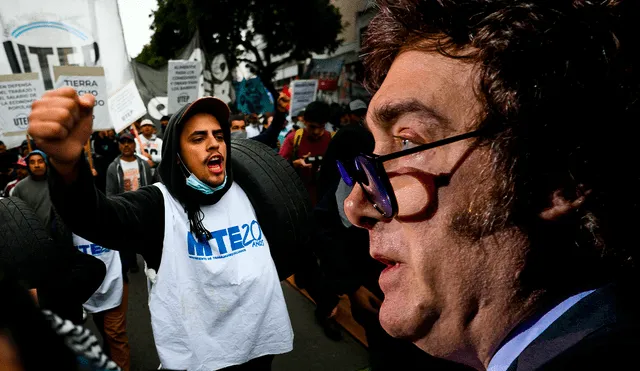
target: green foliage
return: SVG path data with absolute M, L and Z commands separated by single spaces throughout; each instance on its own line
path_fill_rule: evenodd
M 139 62 L 155 67 L 162 65 L 172 58 L 188 43 L 195 32 L 199 30 L 204 49 L 208 52 L 223 51 L 230 57 L 229 64 L 234 68 L 243 50 L 253 55 L 251 66 L 271 90 L 271 80 L 276 69 L 282 64 L 311 57 L 311 53 L 322 53 L 335 51 L 342 41 L 337 38 L 343 27 L 339 10 L 328 0 L 158 0 L 158 10 L 153 13 L 154 21 L 151 27 L 154 32 L 151 41 L 135 59 Z M 290 57 L 272 63 L 272 57 L 286 54 Z

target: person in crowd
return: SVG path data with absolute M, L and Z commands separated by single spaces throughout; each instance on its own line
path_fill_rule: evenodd
M 349 107 L 348 113 L 349 117 L 349 124 L 363 124 L 366 117 L 367 109 L 367 105 L 363 100 L 357 99 L 350 102 L 348 107 Z
M 4 189 L 9 182 L 16 176 L 13 173 L 13 169 L 14 165 L 18 159 L 16 155 L 8 150 L 4 142 L 0 141 L 0 189 Z
M 4 189 L 3 194 L 4 197 L 9 197 L 13 195 L 13 190 L 18 183 L 29 175 L 28 168 L 27 164 L 23 158 L 20 158 L 14 165 L 14 170 L 16 175 L 16 179 L 8 183 Z
M 107 170 L 109 166 L 120 153 L 118 141 L 114 130 L 110 130 L 106 131 L 101 131 L 94 134 L 92 146 L 94 153 L 94 164 L 97 174 L 95 181 L 97 188 L 105 193 L 106 189 Z
M 247 139 L 247 132 L 245 118 L 244 114 L 235 114 L 230 116 L 231 128 L 230 127 L 231 135 L 231 139 Z
M 264 129 L 268 129 L 272 122 L 273 122 L 274 116 L 272 112 L 267 112 L 263 115 L 262 120 L 262 122 L 261 123 L 264 128 Z
M 107 171 L 106 192 L 106 196 L 112 196 L 131 191 L 135 191 L 154 182 L 150 167 L 147 162 L 135 155 L 136 144 L 133 135 L 126 133 L 121 134 L 118 140 L 121 154 L 110 164 Z M 130 271 L 135 274 L 140 270 L 135 251 L 123 251 L 121 254 L 123 270 L 126 284 L 127 280 L 126 272 Z
M 154 134 L 155 126 L 152 121 L 148 119 L 143 119 L 140 125 L 140 129 L 141 133 L 140 140 L 142 144 L 142 148 L 137 147 L 136 151 L 140 157 L 144 156 L 147 160 L 151 160 L 153 164 L 152 168 L 152 172 L 155 172 L 155 170 L 161 161 L 162 157 L 162 150 L 163 140 L 159 138 Z
M 262 133 L 262 128 L 260 122 L 256 113 L 252 113 L 248 115 L 247 116 L 246 121 L 248 124 L 246 128 L 247 134 L 247 138 L 251 139 L 252 138 Z
M 332 137 L 330 133 L 325 130 L 325 124 L 329 119 L 329 105 L 321 101 L 317 101 L 309 104 L 306 108 L 304 115 L 304 122 L 305 127 L 289 134 L 285 140 L 280 150 L 280 155 L 284 158 L 290 161 L 300 176 L 311 198 L 313 206 L 317 202 L 316 185 L 316 176 L 321 162 L 317 156 L 324 156 Z
M 96 190 L 82 154 L 82 146 L 90 134 L 94 97 L 90 95 L 78 96 L 74 90 L 66 87 L 47 92 L 33 104 L 29 130 L 39 146 L 51 155 L 51 194 L 57 210 L 75 233 L 108 249 L 131 250 L 141 253 L 150 267 L 157 271 L 157 281 L 151 289 L 149 304 L 155 343 L 163 369 L 214 369 L 269 370 L 274 355 L 289 352 L 293 344 L 293 334 L 277 272 L 269 251 L 268 241 L 261 236 L 260 247 L 244 248 L 240 230 L 245 225 L 260 228 L 255 212 L 246 194 L 234 181 L 230 160 L 229 108 L 224 102 L 212 97 L 205 97 L 183 107 L 173 115 L 169 124 L 159 171 L 163 182 L 108 198 Z M 65 109 L 78 113 L 74 120 L 51 121 L 53 113 Z M 85 212 L 92 215 L 92 221 L 84 217 Z M 154 232 L 150 234 L 140 234 L 141 230 Z
M 343 205 L 350 222 L 369 231 L 371 256 L 386 266 L 378 281 L 385 296 L 378 315 L 383 328 L 392 336 L 409 340 L 427 353 L 483 370 L 570 370 L 625 369 L 637 363 L 634 350 L 638 349 L 637 250 L 634 243 L 640 214 L 636 193 L 640 186 L 636 163 L 637 124 L 640 111 L 640 72 L 637 55 L 640 4 L 636 1 L 490 1 L 380 0 L 379 11 L 368 27 L 363 54 L 368 88 L 375 93 L 368 109 L 367 124 L 375 139 L 375 150 L 353 158 L 343 181 L 356 185 Z
M 25 160 L 28 166 L 28 177 L 22 180 L 13 190 L 13 196 L 23 200 L 34 210 L 36 214 L 45 226 L 47 230 L 51 230 L 53 223 L 52 207 L 47 180 L 47 155 L 43 152 L 39 150 L 35 150 L 28 154 Z
M 167 126 L 169 122 L 171 116 L 169 115 L 165 115 L 160 118 L 160 125 L 161 133 L 162 134 L 158 135 L 161 139 L 164 139 L 165 134 Z
M 34 150 L 27 155 L 26 160 L 29 175 L 14 187 L 13 196 L 22 200 L 33 210 L 46 231 L 55 243 L 56 251 L 66 259 L 59 259 L 57 273 L 44 282 L 42 287 L 38 289 L 38 299 L 42 307 L 50 310 L 64 318 L 79 324 L 82 320 L 82 305 L 87 298 L 82 294 L 85 290 L 80 288 L 95 280 L 95 265 L 92 258 L 85 258 L 73 248 L 72 235 L 58 216 L 52 204 L 49 191 L 47 174 L 48 166 L 48 156 L 40 150 Z M 100 272 L 100 282 L 104 276 L 104 272 Z M 85 213 L 81 212 L 81 217 L 86 217 Z
M 126 317 L 128 305 L 128 284 L 125 280 L 126 278 L 118 251 L 110 250 L 86 240 L 74 234 L 73 241 L 76 248 L 81 252 L 101 260 L 106 268 L 106 273 L 101 285 L 95 292 L 83 305 L 84 309 L 91 314 L 94 322 L 104 341 L 105 354 L 110 358 L 124 371 L 130 370 L 130 348 L 127 334 Z

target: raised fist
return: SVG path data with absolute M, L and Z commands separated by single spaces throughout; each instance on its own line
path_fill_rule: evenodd
M 95 99 L 93 95 L 87 93 L 80 98 L 74 89 L 68 87 L 64 87 L 46 92 L 41 98 L 33 103 L 29 121 L 28 133 L 36 141 L 36 146 L 47 154 L 50 158 L 51 162 L 59 171 L 65 168 L 73 168 L 83 154 L 84 147 L 92 133 L 93 111 Z

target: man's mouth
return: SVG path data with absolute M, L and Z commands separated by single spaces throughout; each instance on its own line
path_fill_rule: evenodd
M 223 157 L 220 155 L 213 155 L 207 160 L 206 164 L 209 170 L 210 171 L 215 174 L 219 174 L 223 172 L 224 171 L 223 164 Z
M 374 256 L 373 258 L 386 265 L 386 267 L 383 271 L 383 273 L 397 267 L 401 263 L 382 256 Z

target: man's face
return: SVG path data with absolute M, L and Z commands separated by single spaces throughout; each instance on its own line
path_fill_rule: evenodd
M 0 154 L 6 152 L 7 150 L 7 148 L 5 144 L 0 144 Z
M 150 137 L 153 135 L 154 131 L 154 126 L 150 125 L 144 125 L 146 126 L 142 126 L 141 129 L 142 134 L 146 137 Z
M 107 135 L 110 139 L 114 139 L 115 137 L 115 130 L 109 130 L 108 132 L 107 130 Z
M 378 279 L 385 296 L 379 316 L 382 327 L 392 336 L 408 339 L 432 355 L 456 359 L 457 353 L 469 346 L 467 337 L 479 320 L 476 315 L 492 299 L 490 294 L 514 284 L 515 276 L 509 276 L 506 268 L 522 262 L 524 253 L 517 248 L 509 249 L 483 242 L 474 243 L 456 233 L 451 222 L 459 215 L 481 211 L 491 198 L 490 191 L 495 183 L 489 166 L 490 158 L 487 148 L 472 149 L 469 139 L 383 163 L 398 201 L 399 215 L 391 220 L 383 218 L 366 199 L 361 187 L 355 187 L 345 202 L 345 210 L 352 223 L 370 229 L 370 255 L 388 265 Z M 397 57 L 381 87 L 372 100 L 367 117 L 367 124 L 375 138 L 375 153 L 383 155 L 473 130 L 481 106 L 473 91 L 475 75 L 473 65 L 436 54 L 408 50 Z M 436 188 L 433 182 L 434 175 L 450 174 L 457 164 L 448 185 Z M 493 235 L 486 240 L 499 239 Z
M 225 175 L 226 158 L 227 150 L 222 129 L 217 119 L 211 115 L 206 113 L 198 113 L 191 117 L 185 124 L 180 136 L 180 147 L 181 157 L 186 167 L 201 181 L 213 187 L 220 185 L 224 181 Z
M 31 174 L 38 177 L 39 176 L 44 176 L 46 173 L 46 165 L 44 160 L 43 157 L 37 154 L 35 154 L 29 157 L 28 165 L 31 173 Z
M 244 131 L 246 131 L 246 125 L 244 121 L 242 120 L 235 120 L 231 121 L 231 132 Z
M 167 126 L 169 121 L 167 120 L 162 120 L 160 121 L 162 128 L 163 126 L 163 128 Z
M 127 139 L 121 139 L 119 143 L 119 148 L 122 155 L 122 156 L 129 157 L 133 156 L 135 151 L 135 143 L 133 140 Z
M 306 122 L 305 124 L 306 130 L 308 133 L 311 140 L 316 140 L 320 139 L 323 135 L 325 131 L 325 125 L 323 124 L 311 122 Z

